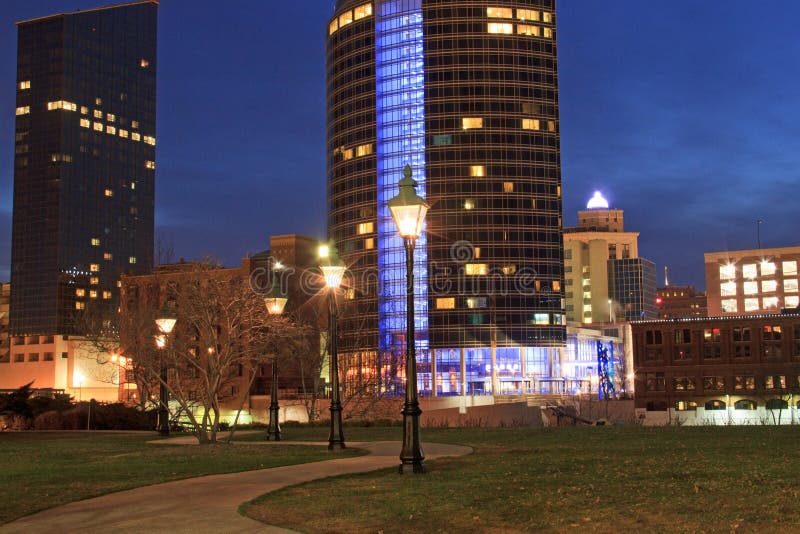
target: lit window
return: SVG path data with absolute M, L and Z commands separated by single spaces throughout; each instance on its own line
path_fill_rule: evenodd
M 784 292 L 789 293 L 798 293 L 798 280 L 793 278 L 791 279 L 784 279 L 783 284 Z
M 105 252 L 104 255 L 104 259 L 108 261 L 114 260 L 113 259 L 113 254 L 109 252 Z
M 434 135 L 432 141 L 433 139 L 433 145 L 437 146 L 448 145 L 453 145 L 453 136 L 450 134 L 445 134 L 443 135 Z
M 450 297 L 448 298 L 436 298 L 436 309 L 455 309 L 455 298 Z
M 536 36 L 540 36 L 540 28 L 537 26 L 521 24 L 517 24 L 517 34 L 519 35 Z
M 85 289 L 81 288 L 77 288 L 79 289 L 76 289 L 75 294 L 77 297 L 84 297 L 85 295 Z
M 98 106 L 102 105 L 102 99 L 98 97 L 95 100 L 95 104 Z
M 88 119 L 82 118 L 80 120 L 80 126 L 84 128 L 89 128 L 91 127 L 91 123 Z
M 749 299 L 745 299 L 745 311 L 755 311 L 759 309 L 759 299 L 755 298 L 747 298 Z
M 99 278 L 97 277 L 90 277 L 90 284 L 93 285 L 98 285 L 99 283 Z
M 329 28 L 329 35 L 333 34 L 337 29 L 338 31 L 338 19 L 335 19 L 330 23 Z
M 135 129 L 139 127 L 139 125 L 138 121 L 132 120 L 131 123 L 131 127 Z
M 487 7 L 487 17 L 492 18 L 513 18 L 513 11 L 511 8 L 497 7 Z
M 354 15 L 355 21 L 366 17 L 372 15 L 372 5 L 373 4 L 369 3 L 356 7 L 354 11 Z
M 535 10 L 523 9 L 517 9 L 517 18 L 524 21 L 529 20 L 537 21 L 541 19 L 540 18 L 539 11 Z
M 724 313 L 736 313 L 738 310 L 737 301 L 734 299 L 727 299 L 721 301 L 722 311 Z
M 504 182 L 503 185 L 503 189 L 504 193 L 510 193 L 514 191 L 514 183 L 512 182 Z
M 129 263 L 132 264 L 136 264 L 137 261 L 135 256 L 131 256 L 130 258 L 129 256 Z
M 512 275 L 516 273 L 517 269 L 516 265 L 506 265 L 502 267 L 502 271 L 504 275 Z
M 776 297 L 767 297 L 763 298 L 763 308 L 766 309 L 773 309 L 778 307 L 778 298 Z
M 553 281 L 552 284 L 552 290 L 555 292 L 559 292 L 561 289 L 560 281 Z
M 777 291 L 777 282 L 774 280 L 763 280 L 761 286 L 762 293 L 769 293 Z
M 356 293 L 354 288 L 348 288 L 343 291 L 343 296 L 345 300 L 355 300 L 356 297 Z
M 89 294 L 90 298 L 95 299 L 97 298 L 98 294 L 99 293 L 95 290 L 90 290 Z
M 785 307 L 790 308 L 795 308 L 800 307 L 800 297 L 796 296 L 786 296 L 785 299 Z
M 131 139 L 134 141 L 139 141 L 141 140 L 141 136 L 139 133 L 135 132 L 131 132 Z
M 543 22 L 548 23 L 552 23 L 553 19 L 552 18 L 553 14 L 550 12 L 543 11 L 545 12 L 542 12 L 542 18 Z
M 552 28 L 548 28 L 547 27 L 543 28 L 543 37 L 552 39 L 553 37 L 553 32 Z
M 80 302 L 75 302 L 75 309 L 78 310 L 84 310 L 85 308 L 85 302 L 82 302 L 78 301 Z
M 30 106 L 22 106 L 16 108 L 16 115 L 18 116 L 28 114 L 30 113 Z
M 136 182 L 134 181 L 133 181 L 130 183 L 130 187 L 133 191 L 136 187 Z
M 150 146 L 155 146 L 156 142 L 156 141 L 155 137 L 149 136 L 143 136 L 143 141 L 147 144 L 152 145 Z
M 149 61 L 143 58 L 140 61 L 140 67 L 143 68 L 147 68 L 149 65 Z
M 87 115 L 88 113 L 88 108 L 85 106 L 81 106 L 80 111 L 81 114 L 83 115 Z
M 469 263 L 465 265 L 465 274 L 469 276 L 486 275 L 488 274 L 488 264 L 475 264 Z
M 744 282 L 744 294 L 747 295 L 753 295 L 758 293 L 758 283 L 754 281 L 747 281 L 749 282 Z
M 468 200 L 465 200 L 463 206 L 465 210 L 470 210 L 474 209 L 475 205 L 474 201 L 470 199 L 466 199 Z
M 771 262 L 767 260 L 761 261 L 761 276 L 770 276 L 775 274 L 776 268 L 775 263 Z
M 122 286 L 122 284 L 121 280 L 119 280 L 116 282 L 116 286 L 119 288 L 123 287 Z
M 555 121 L 547 121 L 547 128 L 549 132 L 555 132 L 556 130 L 556 125 Z
M 53 101 L 47 103 L 47 109 L 50 110 L 54 110 L 61 109 L 62 107 L 62 101 Z
M 472 165 L 474 166 L 470 166 L 470 176 L 473 177 L 484 177 L 485 175 L 485 167 L 482 165 Z
M 483 118 L 462 118 L 462 129 L 466 130 L 468 129 L 483 128 Z
M 478 309 L 487 307 L 488 299 L 485 297 L 471 297 L 466 299 L 466 304 L 467 308 L 472 309 Z
M 784 275 L 797 275 L 797 261 L 783 261 L 782 264 L 782 271 Z
M 730 282 L 725 282 L 720 285 L 720 296 L 732 296 L 736 295 L 736 284 L 732 281 L 728 281 Z
M 353 15 L 352 11 L 348 11 L 339 16 L 339 27 L 341 28 L 353 22 Z
M 369 155 L 373 153 L 372 144 L 364 144 L 366 145 L 361 145 L 356 148 L 356 156 L 360 157 L 363 156 Z
M 375 245 L 375 241 L 374 238 L 368 238 L 364 240 L 364 249 L 374 249 Z
M 757 277 L 757 268 L 756 264 L 744 264 L 742 270 L 744 278 L 753 279 Z
M 145 161 L 145 167 L 152 170 L 155 169 L 155 164 L 153 161 L 149 160 Z
M 106 197 L 113 197 L 113 191 L 110 189 L 105 189 L 104 193 Z
M 344 160 L 349 160 L 353 158 L 353 153 L 354 155 L 353 149 L 346 149 L 341 151 L 343 161 Z
M 374 232 L 374 226 L 373 222 L 367 222 L 363 223 L 358 224 L 358 234 L 361 235 Z
M 100 270 L 100 265 L 98 264 L 90 264 L 90 271 L 93 272 L 99 272 Z
M 93 123 L 93 129 L 96 131 L 102 132 L 103 130 L 103 124 L 98 122 L 94 122 L 96 123 Z
M 116 119 L 115 115 L 111 113 L 107 113 L 106 117 L 108 122 L 114 123 Z
M 549 314 L 545 313 L 534 313 L 533 323 L 537 325 L 546 325 L 550 324 L 549 318 Z
M 102 297 L 104 300 L 108 300 L 111 299 L 111 292 L 106 290 L 102 292 Z
M 100 110 L 95 109 L 93 112 L 93 114 L 94 118 L 98 118 L 102 119 L 103 117 L 103 112 Z
M 474 247 L 474 256 L 476 259 L 481 257 L 481 248 L 479 247 Z
M 91 241 L 91 245 L 94 246 L 99 246 L 100 244 L 100 239 L 98 238 L 92 238 Z
M 509 35 L 513 33 L 513 24 L 507 23 L 491 23 L 491 22 L 487 24 L 487 30 L 489 34 L 509 34 Z
M 106 132 L 107 134 L 116 135 L 116 127 L 108 125 L 106 127 Z
M 23 81 L 19 82 L 19 89 L 22 90 L 30 89 L 31 85 L 31 83 L 28 79 L 27 81 Z
M 719 270 L 721 280 L 731 280 L 735 278 L 736 274 L 736 269 L 734 264 L 726 264 L 724 265 L 720 265 Z
M 124 129 L 119 129 L 118 131 L 118 135 L 123 138 L 128 138 L 128 131 Z
M 540 130 L 540 120 L 536 119 L 522 119 L 522 128 L 528 130 Z

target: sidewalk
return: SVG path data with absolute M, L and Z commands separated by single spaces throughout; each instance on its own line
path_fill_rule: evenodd
M 368 450 L 370 455 L 253 471 L 209 476 L 171 482 L 119 492 L 58 507 L 23 518 L 0 527 L 2 533 L 42 532 L 77 533 L 139 532 L 156 533 L 190 532 L 197 534 L 205 532 L 226 533 L 285 533 L 290 531 L 268 526 L 239 515 L 237 506 L 258 496 L 287 486 L 325 477 L 370 471 L 399 465 L 400 442 L 352 442 L 347 446 Z M 458 456 L 472 453 L 472 448 L 462 446 L 426 443 L 422 445 L 428 461 L 443 456 Z M 279 444 L 309 445 L 321 443 L 283 441 Z M 169 441 L 175 443 L 186 438 L 177 438 Z

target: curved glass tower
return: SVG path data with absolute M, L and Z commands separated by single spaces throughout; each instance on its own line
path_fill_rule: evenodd
M 419 193 L 431 204 L 424 235 L 418 242 L 415 257 L 415 311 L 419 390 L 427 395 L 500 394 L 558 391 L 560 349 L 565 343 L 561 221 L 561 188 L 555 7 L 554 0 L 522 0 L 491 3 L 456 0 L 339 0 L 327 29 L 327 128 L 329 231 L 352 274 L 342 307 L 341 346 L 345 387 L 385 394 L 402 394 L 406 310 L 403 250 L 385 203 L 394 195 L 405 164 L 411 164 Z

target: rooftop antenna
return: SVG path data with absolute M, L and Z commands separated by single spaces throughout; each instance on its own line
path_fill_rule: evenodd
M 760 230 L 761 223 L 762 224 L 763 223 L 763 219 L 757 219 L 757 242 L 758 248 L 760 251 L 761 247 Z
M 668 266 L 665 265 L 664 267 L 664 271 L 665 287 L 667 287 L 669 286 L 668 273 Z

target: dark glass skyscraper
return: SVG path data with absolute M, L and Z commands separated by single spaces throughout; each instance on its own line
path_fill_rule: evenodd
M 560 349 L 565 343 L 557 54 L 554 0 L 483 2 L 456 0 L 339 0 L 327 30 L 327 88 L 329 232 L 352 274 L 342 310 L 341 349 L 347 356 L 346 380 L 373 378 L 380 393 L 399 393 L 402 389 L 406 310 L 404 252 L 387 207 L 406 164 L 412 165 L 418 193 L 431 204 L 424 235 L 418 242 L 415 257 L 415 312 L 420 388 L 426 394 L 504 393 L 531 391 L 557 374 Z
M 151 271 L 153 258 L 156 107 L 156 38 L 158 1 L 146 0 L 85 11 L 55 15 L 18 23 L 18 48 L 12 253 L 10 328 L 12 335 L 79 333 L 80 315 L 91 308 L 112 312 L 118 307 L 118 282 L 121 273 L 142 274 Z

